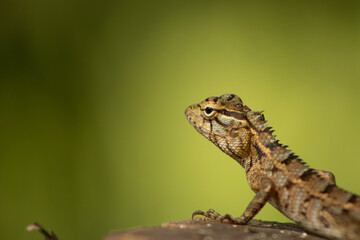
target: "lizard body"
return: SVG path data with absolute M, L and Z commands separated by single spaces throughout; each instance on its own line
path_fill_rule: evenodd
M 192 216 L 201 215 L 217 221 L 235 224 L 247 224 L 259 211 L 268 202 L 288 218 L 302 226 L 309 231 L 333 239 L 360 239 L 360 197 L 337 187 L 333 174 L 327 171 L 313 169 L 308 166 L 297 156 L 277 141 L 262 112 L 253 111 L 243 103 L 239 97 L 233 94 L 226 94 L 219 97 L 209 97 L 200 103 L 189 106 L 185 112 L 187 119 L 197 131 L 238 162 L 245 170 L 248 183 L 250 187 L 256 194 L 241 217 L 233 217 L 228 214 L 222 216 L 211 208 L 208 212 L 198 211 L 194 212 Z

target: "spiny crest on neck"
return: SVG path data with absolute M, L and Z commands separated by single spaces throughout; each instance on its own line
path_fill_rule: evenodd
M 272 159 L 276 161 L 290 161 L 294 159 L 298 159 L 299 161 L 303 163 L 297 156 L 287 149 L 288 145 L 283 145 L 274 137 L 276 137 L 273 133 L 272 127 L 269 127 L 267 121 L 266 121 L 262 111 L 248 111 L 247 114 L 247 118 L 251 127 L 255 133 L 254 138 L 255 136 L 257 140 L 257 144 L 271 152 Z

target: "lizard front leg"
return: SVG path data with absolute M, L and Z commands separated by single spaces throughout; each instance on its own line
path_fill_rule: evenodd
M 195 216 L 200 215 L 213 220 L 220 222 L 224 222 L 233 224 L 237 224 L 241 225 L 246 224 L 258 213 L 269 199 L 274 185 L 270 179 L 263 178 L 261 182 L 262 182 L 262 186 L 250 203 L 244 212 L 241 217 L 233 217 L 229 214 L 226 214 L 223 216 L 215 211 L 214 209 L 210 209 L 206 212 L 200 211 L 201 210 L 195 211 L 192 215 L 193 220 Z

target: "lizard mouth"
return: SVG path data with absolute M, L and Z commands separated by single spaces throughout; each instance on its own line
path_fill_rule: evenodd
M 209 138 L 209 135 L 211 131 L 211 126 L 210 128 L 211 123 L 203 118 L 202 115 L 199 104 L 195 104 L 190 106 L 185 110 L 185 114 L 189 122 L 199 133 L 203 135 L 207 138 Z
M 188 120 L 193 126 L 197 124 L 195 123 L 201 118 L 200 113 L 201 115 L 200 108 L 197 103 L 186 108 L 185 113 L 186 116 Z

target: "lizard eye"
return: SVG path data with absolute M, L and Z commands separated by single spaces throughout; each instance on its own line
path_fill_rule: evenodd
M 215 114 L 215 113 L 214 109 L 210 107 L 206 107 L 204 110 L 204 114 L 206 117 L 210 117 Z

